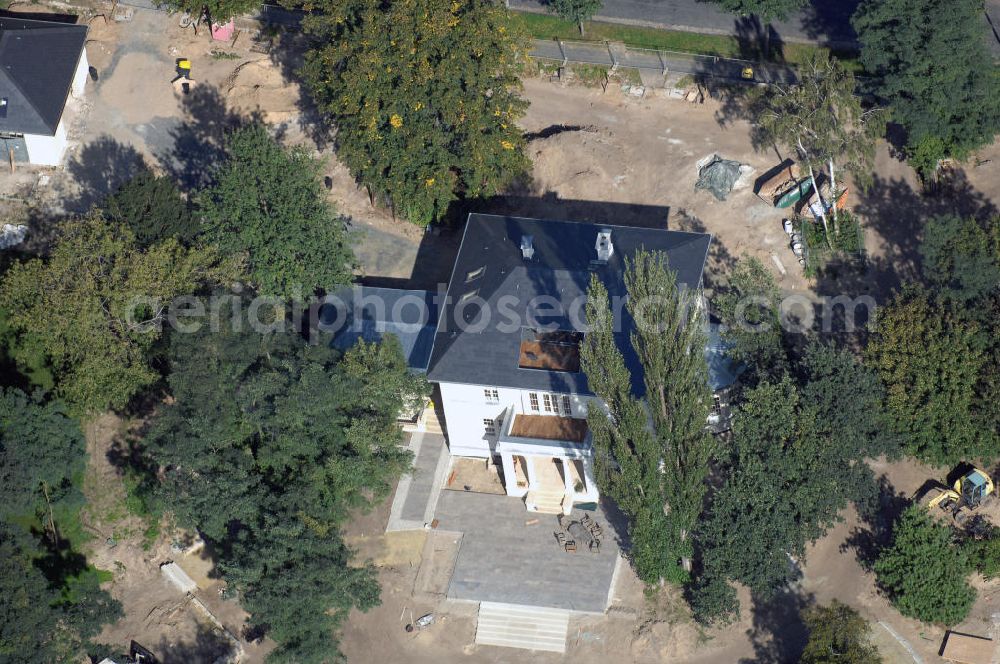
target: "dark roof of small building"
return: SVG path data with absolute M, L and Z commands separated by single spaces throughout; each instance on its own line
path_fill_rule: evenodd
M 745 365 L 734 360 L 729 354 L 732 344 L 724 340 L 718 323 L 710 323 L 708 331 L 708 340 L 705 351 L 706 362 L 708 367 L 709 387 L 714 391 L 725 389 L 735 384 L 738 377 L 746 369 Z
M 385 334 L 393 334 L 399 339 L 404 356 L 410 369 L 422 372 L 427 370 L 435 331 L 438 320 L 438 312 L 434 294 L 423 290 L 409 290 L 355 285 L 335 292 L 327 297 L 319 312 L 319 329 L 333 333 L 331 345 L 344 351 L 355 345 L 360 338 L 368 342 L 381 342 Z
M 562 330 L 580 330 L 586 326 L 583 306 L 591 274 L 599 276 L 612 298 L 625 296 L 624 260 L 640 249 L 665 251 L 671 269 L 676 270 L 679 285 L 699 290 L 712 235 L 667 230 L 477 214 L 470 215 L 468 220 L 435 336 L 428 378 L 437 381 L 569 393 L 590 393 L 584 373 L 521 367 L 519 359 L 525 332 L 545 325 Z M 626 311 L 615 337 L 633 377 L 633 389 L 638 396 L 644 393 L 640 363 L 628 340 L 634 324 Z M 597 261 L 596 243 L 599 231 L 610 229 L 613 252 L 606 264 Z M 525 260 L 520 247 L 523 237 L 530 236 L 534 255 Z M 489 310 L 489 320 L 480 315 Z
M 54 135 L 58 127 L 87 36 L 87 26 L 46 21 L 23 19 L 0 16 L 0 100 L 6 99 L 6 104 L 0 108 L 0 131 L 42 135 Z

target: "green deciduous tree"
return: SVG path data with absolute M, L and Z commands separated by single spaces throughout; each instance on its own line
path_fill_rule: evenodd
M 949 527 L 935 522 L 921 505 L 912 505 L 904 511 L 894 528 L 892 544 L 879 555 L 874 567 L 879 584 L 889 593 L 893 605 L 904 615 L 926 622 L 952 625 L 962 621 L 968 615 L 977 593 L 965 580 L 971 568 L 966 553 L 952 543 L 953 535 Z
M 135 236 L 137 245 L 145 249 L 162 240 L 173 238 L 188 247 L 199 232 L 198 220 L 192 214 L 188 203 L 170 178 L 154 175 L 149 169 L 144 169 L 121 187 L 101 205 L 102 214 L 111 222 L 129 227 Z
M 788 375 L 777 382 L 764 382 L 747 392 L 734 423 L 726 481 L 713 497 L 711 509 L 699 532 L 703 572 L 691 589 L 693 608 L 700 619 L 708 621 L 724 618 L 735 608 L 735 596 L 726 579 L 743 583 L 759 596 L 767 597 L 797 574 L 790 561 L 804 557 L 806 545 L 824 535 L 850 501 L 866 503 L 871 499 L 875 483 L 864 458 L 891 450 L 891 442 L 881 435 L 882 426 L 876 414 L 882 400 L 881 386 L 875 377 L 846 353 L 819 345 L 810 349 L 797 373 L 802 376 L 801 388 Z
M 66 519 L 76 519 L 69 514 L 82 506 L 83 496 L 73 480 L 83 473 L 86 455 L 84 440 L 78 423 L 66 416 L 60 404 L 32 399 L 19 390 L 9 389 L 0 392 L 0 485 L 3 499 L 0 505 L 0 518 L 33 517 L 43 524 L 53 540 L 59 540 L 56 524 Z
M 320 177 L 319 164 L 302 147 L 286 148 L 279 144 L 262 125 L 255 125 L 234 131 L 226 141 L 227 157 L 216 176 L 216 184 L 201 196 L 205 235 L 225 253 L 240 257 L 246 261 L 249 278 L 259 294 L 287 299 L 302 299 L 312 296 L 317 289 L 331 290 L 348 282 L 355 262 L 343 219 L 339 219 L 325 197 Z
M 761 131 L 766 140 L 795 150 L 808 167 L 814 190 L 822 194 L 816 182 L 815 171 L 826 167 L 832 199 L 838 198 L 838 178 L 842 169 L 851 172 L 862 183 L 871 180 L 871 170 L 877 139 L 885 133 L 885 115 L 881 109 L 862 109 L 860 98 L 855 95 L 856 84 L 853 74 L 846 70 L 836 58 L 817 54 L 810 57 L 799 69 L 799 82 L 792 84 L 773 84 L 767 87 L 758 120 Z M 837 206 L 832 205 L 833 231 L 837 233 Z M 826 227 L 828 218 L 825 213 L 820 215 Z
M 524 139 L 517 124 L 528 104 L 518 94 L 521 85 L 519 75 L 527 50 L 527 38 L 502 5 L 491 0 L 388 0 L 331 1 L 318 3 L 324 14 L 306 21 L 315 42 L 302 71 L 315 100 L 336 126 L 337 153 L 373 196 L 386 197 L 395 211 L 422 226 L 441 218 L 454 199 L 496 195 L 531 166 L 523 153 Z
M 603 0 L 550 0 L 549 5 L 552 11 L 565 20 L 571 21 L 577 24 L 580 30 L 581 35 L 584 35 L 584 22 L 589 20 L 602 8 Z
M 1000 81 L 987 48 L 980 0 L 866 0 L 856 12 L 852 22 L 862 44 L 860 59 L 870 77 L 873 90 L 891 108 L 893 119 L 906 129 L 908 150 L 912 158 L 919 156 L 917 167 L 926 173 L 935 167 L 937 159 L 946 156 L 962 157 L 971 150 L 991 142 L 1000 128 Z
M 259 2 L 252 0 L 166 0 L 162 4 L 173 10 L 184 11 L 196 16 L 206 12 L 213 22 L 224 23 L 230 19 L 241 15 L 250 13 L 258 10 L 260 6 Z
M 634 559 L 638 575 L 649 584 L 663 578 L 678 582 L 686 578 L 693 550 L 691 536 L 702 509 L 706 473 L 715 442 L 705 429 L 710 400 L 704 353 L 705 340 L 698 293 L 681 292 L 663 254 L 641 251 L 626 262 L 625 282 L 629 296 L 628 309 L 637 327 L 630 340 L 642 364 L 645 393 L 645 404 L 632 394 L 632 377 L 616 344 L 606 288 L 593 276 L 588 294 L 587 317 L 594 327 L 586 337 L 581 352 L 582 366 L 592 390 L 608 404 L 609 414 L 593 407 L 588 415 L 597 452 L 595 462 L 600 489 L 615 499 L 629 517 Z
M 988 525 L 978 537 L 970 537 L 961 544 L 968 554 L 970 562 L 974 569 L 986 579 L 991 580 L 1000 577 L 1000 527 Z
M 120 615 L 120 605 L 100 588 L 100 575 L 65 538 L 78 535 L 79 512 L 84 500 L 79 487 L 86 459 L 83 437 L 77 422 L 68 418 L 58 404 L 30 398 L 16 389 L 0 391 L 0 661 L 38 663 L 79 661 L 87 641 Z
M 803 620 L 809 633 L 809 638 L 800 660 L 801 664 L 879 664 L 883 661 L 876 646 L 870 642 L 871 630 L 869 623 L 850 607 L 834 599 L 829 606 L 814 606 L 803 612 Z
M 745 363 L 747 371 L 743 376 L 743 382 L 751 384 L 765 378 L 778 378 L 788 371 L 788 359 L 783 345 L 780 308 L 781 302 L 781 293 L 772 274 L 757 258 L 744 256 L 737 265 L 729 279 L 729 287 L 712 300 L 725 327 L 723 339 L 732 346 L 729 353 L 735 360 Z
M 979 326 L 974 322 L 966 320 L 928 293 L 909 290 L 880 310 L 867 351 L 868 362 L 880 376 L 887 389 L 886 407 L 908 453 L 935 464 L 949 464 L 983 454 L 995 456 L 995 433 L 984 429 L 975 414 L 977 389 L 988 366 L 988 356 L 983 347 Z
M 369 507 L 387 495 L 395 479 L 409 464 L 409 454 L 401 448 L 396 415 L 425 390 L 423 381 L 409 374 L 397 340 L 391 337 L 379 345 L 361 343 L 343 355 L 324 344 L 310 345 L 294 330 L 288 328 L 266 335 L 225 325 L 216 333 L 207 328 L 190 335 L 172 335 L 170 386 L 176 401 L 163 409 L 144 443 L 148 457 L 163 470 L 150 484 L 161 505 L 173 511 L 183 525 L 197 528 L 218 553 L 218 566 L 230 587 L 238 590 L 255 626 L 263 626 L 279 644 L 272 660 L 306 664 L 335 660 L 334 630 L 351 607 L 366 609 L 378 602 L 378 586 L 370 569 L 349 566 L 350 553 L 339 536 L 339 527 L 352 509 Z
M 943 215 L 928 220 L 924 228 L 924 235 L 920 243 L 921 265 L 925 277 L 932 287 L 947 296 L 967 305 L 970 314 L 984 313 L 988 316 L 994 315 L 995 309 L 987 298 L 1000 290 L 1000 217 L 984 223 L 974 218 L 963 218 L 956 215 Z
M 160 328 L 172 297 L 194 292 L 206 282 L 224 278 L 234 272 L 228 265 L 222 265 L 213 249 L 186 249 L 175 240 L 167 240 L 144 251 L 139 248 L 131 231 L 121 224 L 108 222 L 96 213 L 85 218 L 63 221 L 50 256 L 16 264 L 5 274 L 0 289 L 0 308 L 7 310 L 9 328 L 17 335 L 16 345 L 42 353 L 56 376 L 57 390 L 77 411 L 90 411 L 124 407 L 131 397 L 158 379 L 158 373 L 150 366 L 150 353 L 160 337 Z
M 786 19 L 806 5 L 809 0 L 715 0 L 724 10 L 742 16 L 757 16 L 766 22 Z

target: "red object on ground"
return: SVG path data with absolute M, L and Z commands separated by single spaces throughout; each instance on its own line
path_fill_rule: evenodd
M 230 19 L 226 24 L 219 24 L 215 23 L 211 24 L 211 35 L 213 40 L 222 41 L 228 41 L 232 39 L 235 32 L 235 24 L 233 19 Z

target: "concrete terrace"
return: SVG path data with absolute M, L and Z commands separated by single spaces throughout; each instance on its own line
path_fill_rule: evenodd
M 435 513 L 439 530 L 464 533 L 447 594 L 452 599 L 556 608 L 602 614 L 607 607 L 619 556 L 615 533 L 602 511 L 588 512 L 601 526 L 604 532 L 601 551 L 595 554 L 585 551 L 567 553 L 560 549 L 552 533 L 560 529 L 556 516 L 526 512 L 523 500 L 507 496 L 442 490 Z M 579 519 L 583 513 L 578 511 L 568 518 Z M 537 518 L 535 525 L 525 524 Z

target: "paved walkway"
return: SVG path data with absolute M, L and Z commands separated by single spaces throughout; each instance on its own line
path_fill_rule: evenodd
M 435 508 L 450 462 L 450 458 L 443 435 L 423 432 L 415 432 L 410 435 L 408 447 L 414 454 L 414 464 L 412 472 L 402 477 L 399 482 L 395 493 L 386 530 L 391 531 L 424 529 L 433 518 Z

